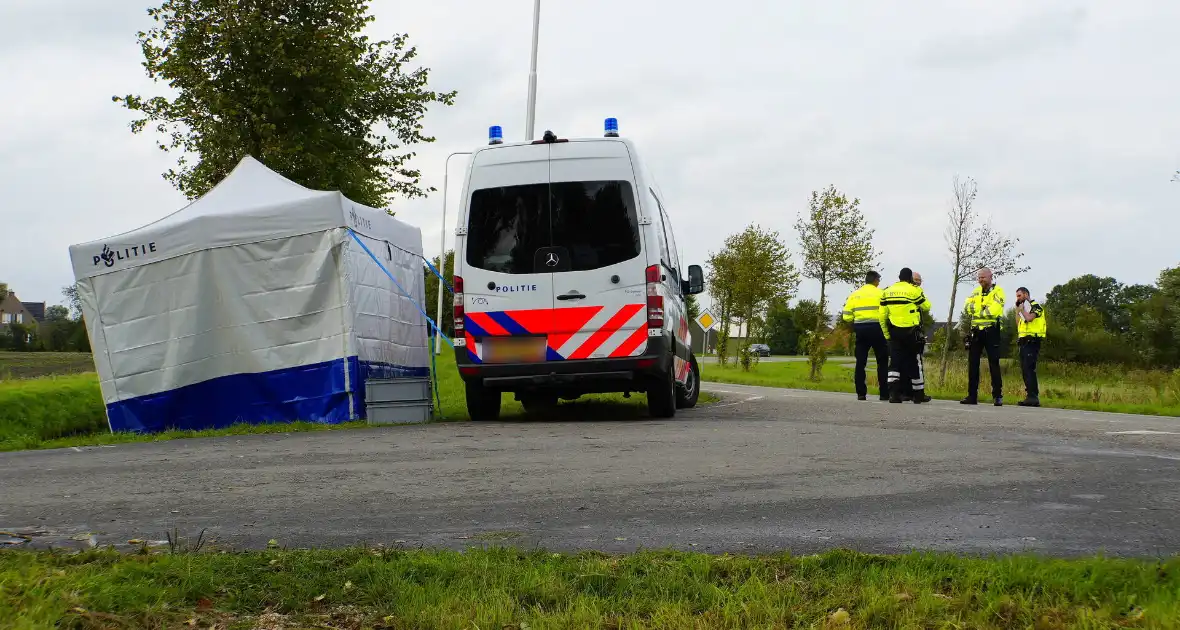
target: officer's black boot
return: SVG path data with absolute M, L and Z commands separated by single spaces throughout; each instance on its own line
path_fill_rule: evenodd
M 902 397 L 900 384 L 895 382 L 896 383 L 891 384 L 889 402 L 895 404 L 899 404 L 903 402 Z
M 932 398 L 926 394 L 924 390 L 916 390 L 913 395 L 912 400 L 914 404 L 921 404 L 931 402 Z
M 968 405 L 977 405 L 978 403 L 977 397 L 969 395 L 969 396 L 961 400 L 959 404 Z

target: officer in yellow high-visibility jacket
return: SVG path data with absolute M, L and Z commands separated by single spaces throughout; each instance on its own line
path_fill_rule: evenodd
M 842 313 L 842 320 L 851 324 L 856 337 L 854 381 L 858 400 L 867 400 L 866 366 L 870 349 L 875 354 L 877 365 L 877 377 L 880 400 L 888 400 L 888 374 L 889 356 L 888 343 L 881 327 L 879 315 L 882 291 L 879 287 L 881 275 L 875 271 L 868 271 L 866 275 L 864 285 L 855 291 L 847 298 Z
M 993 401 L 995 406 L 1002 406 L 1002 378 L 999 365 L 1001 336 L 1000 331 L 1000 319 L 1004 316 L 1005 298 L 1003 290 L 993 282 L 993 271 L 985 267 L 978 272 L 979 285 L 968 298 L 966 306 L 967 314 L 970 319 L 971 331 L 966 341 L 969 352 L 968 381 L 968 396 L 960 402 L 969 405 L 978 404 L 978 390 L 980 375 L 980 360 L 985 349 L 987 354 L 991 379 Z
M 1020 360 L 1026 391 L 1026 399 L 1018 403 L 1019 406 L 1040 407 L 1039 386 L 1037 374 L 1037 362 L 1041 345 L 1047 334 L 1047 324 L 1044 307 L 1031 298 L 1027 288 L 1021 286 L 1016 293 L 1016 307 Z
M 925 394 L 923 361 L 920 350 L 922 336 L 921 313 L 930 311 L 931 305 L 921 288 L 913 284 L 914 277 L 911 269 L 903 268 L 899 275 L 899 281 L 882 292 L 880 315 L 880 326 L 890 344 L 891 356 L 888 378 L 890 389 L 889 403 L 902 403 L 903 378 L 908 379 L 913 388 L 913 402 L 917 404 L 929 402 L 931 398 Z

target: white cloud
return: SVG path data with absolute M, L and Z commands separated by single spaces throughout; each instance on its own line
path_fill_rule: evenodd
M 686 259 L 701 262 L 726 236 L 753 221 L 781 231 L 796 251 L 792 227 L 812 191 L 832 184 L 860 199 L 886 254 L 883 273 L 890 279 L 903 264 L 921 270 L 940 315 L 950 290 L 941 240 L 952 175 L 971 175 L 979 181 L 979 206 L 1004 230 L 1019 234 L 1032 271 L 1005 284 L 1027 284 L 1036 294 L 1083 272 L 1114 276 L 1128 282 L 1151 282 L 1162 267 L 1180 263 L 1172 236 L 1180 230 L 1180 184 L 1168 182 L 1180 163 L 1180 90 L 1173 81 L 1180 58 L 1172 33 L 1180 8 L 1171 2 L 996 1 L 884 3 L 848 0 L 834 3 L 683 2 L 676 5 L 616 0 L 582 3 L 543 1 L 537 127 L 568 136 L 598 136 L 603 117 L 618 116 L 623 134 L 637 139 L 666 196 Z M 0 181 L 4 193 L 0 277 L 27 299 L 58 299 L 58 288 L 71 281 L 66 246 L 147 223 L 178 208 L 184 200 L 159 177 L 173 159 L 155 149 L 151 138 L 128 133 L 129 115 L 110 101 L 110 95 L 152 90 L 142 72 L 134 32 L 151 26 L 143 1 L 17 0 L 0 8 Z M 431 110 L 425 126 L 439 141 L 416 150 L 427 185 L 442 186 L 445 155 L 482 145 L 488 125 L 501 124 L 510 140 L 523 134 L 532 2 L 374 0 L 374 36 L 408 32 L 437 90 L 459 89 L 458 105 Z M 428 251 L 437 250 L 441 198 L 395 203 L 400 217 L 423 227 Z M 450 227 L 459 198 L 461 159 L 452 161 Z

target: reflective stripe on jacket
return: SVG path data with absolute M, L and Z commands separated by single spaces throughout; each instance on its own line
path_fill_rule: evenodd
M 968 313 L 971 319 L 972 328 L 986 328 L 997 324 L 1004 314 L 1005 298 L 1002 288 L 993 284 L 986 294 L 981 287 L 977 286 L 968 299 L 966 305 Z
M 904 328 L 916 327 L 920 325 L 922 312 L 930 312 L 931 305 L 921 288 L 908 282 L 900 281 L 882 291 L 880 314 L 879 322 L 887 338 L 889 337 L 889 326 Z
M 1028 301 L 1030 305 L 1030 311 L 1034 318 L 1031 322 L 1026 322 L 1023 317 L 1019 314 L 1020 307 L 1018 307 L 1017 321 L 1018 327 L 1018 338 L 1032 337 L 1043 338 L 1047 335 L 1047 321 L 1045 315 L 1044 308 L 1038 303 L 1030 298 Z
M 871 284 L 866 284 L 852 293 L 847 299 L 842 312 L 843 321 L 856 324 L 875 323 L 879 322 L 879 313 L 882 290 Z

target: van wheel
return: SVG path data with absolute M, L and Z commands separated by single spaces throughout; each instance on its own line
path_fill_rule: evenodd
M 502 396 L 499 391 L 491 390 L 480 384 L 470 382 L 466 384 L 466 402 L 471 421 L 484 422 L 499 420 Z
M 686 383 L 682 386 L 677 388 L 676 401 L 677 408 L 682 409 L 692 408 L 696 405 L 699 397 L 700 389 L 700 378 L 699 367 L 695 355 L 690 355 L 690 369 L 687 376 Z
M 647 392 L 649 414 L 654 417 L 661 418 L 670 418 L 675 416 L 676 410 L 676 385 L 671 365 L 666 373 L 657 377 L 653 377 Z

